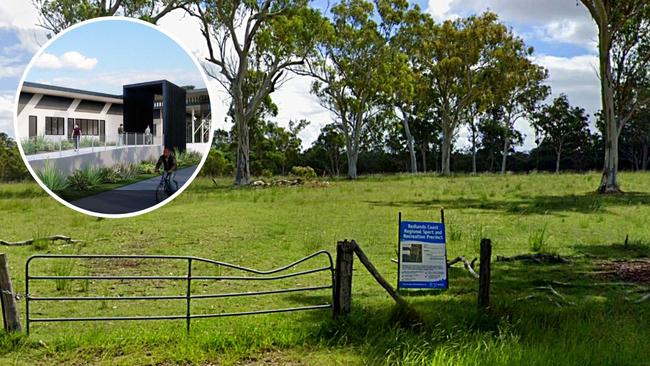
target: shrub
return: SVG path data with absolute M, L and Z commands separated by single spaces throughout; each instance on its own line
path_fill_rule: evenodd
M 155 163 L 150 162 L 146 161 L 142 161 L 138 166 L 138 172 L 141 174 L 151 174 L 155 173 Z
M 68 184 L 69 187 L 75 190 L 82 191 L 91 189 L 96 186 L 103 182 L 102 172 L 98 169 L 92 168 L 87 166 L 79 170 L 74 171 L 74 173 L 67 178 Z
M 101 178 L 102 183 L 116 183 L 122 180 L 122 178 L 118 172 L 111 168 L 105 168 L 100 168 L 98 173 Z
M 187 167 L 191 166 L 198 165 L 202 157 L 199 153 L 194 151 L 190 152 L 182 152 L 178 150 L 175 150 L 174 153 L 178 167 Z
M 316 178 L 316 174 L 313 168 L 309 166 L 293 166 L 291 170 L 291 174 L 304 179 L 312 179 Z
M 210 149 L 204 165 L 203 166 L 201 172 L 202 175 L 211 177 L 220 176 L 226 175 L 232 173 L 234 167 L 232 163 L 226 159 L 224 154 L 222 151 L 215 149 Z
M 122 164 L 119 164 L 114 167 L 114 170 L 119 174 L 123 181 L 124 180 L 131 180 L 135 178 L 138 173 L 138 165 L 130 163 L 126 163 Z
M 61 171 L 56 168 L 49 161 L 45 163 L 43 170 L 37 171 L 37 174 L 42 183 L 52 191 L 55 192 L 61 191 L 67 188 L 67 182 Z

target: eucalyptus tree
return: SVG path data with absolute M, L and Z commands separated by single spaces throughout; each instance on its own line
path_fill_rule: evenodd
M 191 0 L 76 0 L 31 0 L 38 12 L 40 26 L 53 33 L 57 33 L 79 22 L 92 18 L 117 15 L 142 19 L 155 24 L 164 16 L 174 10 L 182 8 L 191 3 Z
M 398 75 L 393 79 L 394 87 L 391 94 L 386 96 L 387 103 L 396 110 L 396 115 L 400 120 L 410 158 L 410 171 L 415 174 L 418 170 L 417 163 L 416 148 L 417 144 L 415 135 L 413 131 L 413 125 L 430 107 L 430 103 L 426 95 L 427 91 L 426 83 L 423 79 L 422 68 L 417 59 L 415 51 L 422 40 L 423 31 L 422 27 L 426 26 L 426 21 L 429 16 L 421 11 L 417 4 L 409 8 L 407 2 L 400 1 L 378 0 L 378 6 L 380 14 L 383 20 L 381 28 L 383 34 L 393 51 L 403 56 L 395 60 L 402 63 L 395 66 Z
M 601 89 L 602 115 L 604 124 L 605 152 L 602 178 L 598 189 L 599 193 L 621 193 L 617 178 L 619 162 L 619 140 L 620 134 L 644 100 L 640 93 L 650 86 L 650 2 L 635 0 L 579 0 L 588 10 L 598 29 L 599 70 Z
M 378 11 L 373 3 L 365 0 L 343 0 L 332 8 L 331 33 L 319 44 L 317 53 L 307 61 L 306 68 L 298 73 L 313 77 L 312 91 L 319 99 L 320 103 L 334 114 L 337 124 L 345 139 L 348 169 L 347 176 L 351 179 L 357 179 L 357 164 L 361 145 L 372 126 L 372 117 L 380 111 L 380 99 L 391 93 L 395 78 L 400 77 L 394 66 L 403 64 L 400 53 L 393 52 L 375 20 Z
M 516 122 L 521 118 L 530 117 L 537 107 L 550 93 L 550 87 L 542 83 L 548 78 L 548 71 L 541 66 L 535 64 L 530 61 L 534 51 L 532 47 L 527 47 L 522 39 L 513 35 L 511 31 L 507 31 L 502 38 L 498 48 L 494 50 L 492 54 L 495 64 L 488 74 L 491 86 L 492 104 L 503 107 L 505 114 L 503 119 L 505 136 L 502 152 L 501 174 L 505 174 L 507 167 L 507 159 L 510 148 L 511 139 L 507 136 L 514 131 Z
M 186 7 L 186 12 L 200 20 L 202 35 L 208 48 L 206 71 L 210 76 L 218 81 L 228 92 L 232 100 L 233 120 L 236 129 L 237 145 L 235 177 L 235 185 L 247 185 L 250 181 L 250 160 L 249 123 L 254 117 L 263 100 L 286 80 L 285 71 L 303 64 L 305 59 L 314 51 L 317 41 L 329 25 L 319 12 L 309 7 L 307 0 L 264 0 L 252 1 L 230 0 L 203 0 Z M 255 87 L 246 92 L 246 83 L 252 83 Z
M 543 106 L 538 111 L 533 114 L 532 124 L 541 140 L 540 143 L 547 143 L 552 146 L 556 156 L 555 172 L 559 174 L 562 154 L 569 144 L 578 141 L 588 141 L 590 134 L 588 127 L 588 118 L 583 108 L 571 106 L 566 95 L 562 94 L 553 100 L 552 104 Z
M 470 106 L 490 92 L 492 86 L 488 76 L 495 65 L 495 58 L 505 40 L 511 35 L 505 26 L 499 23 L 496 14 L 487 12 L 479 16 L 472 16 L 464 19 L 448 20 L 438 26 L 429 16 L 423 21 L 420 45 L 414 51 L 429 85 L 432 105 L 440 113 L 440 127 L 442 134 L 441 151 L 442 173 L 446 175 L 450 174 L 450 159 L 452 144 L 459 127 L 466 119 Z

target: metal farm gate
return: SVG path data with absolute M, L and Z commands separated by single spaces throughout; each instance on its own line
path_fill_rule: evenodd
M 265 295 L 287 293 L 316 291 L 326 289 L 334 289 L 334 268 L 331 254 L 326 251 L 319 251 L 283 267 L 268 271 L 261 271 L 232 264 L 199 257 L 187 256 L 152 255 L 63 255 L 43 254 L 33 255 L 27 260 L 25 270 L 25 288 L 26 330 L 29 335 L 30 323 L 43 322 L 113 321 L 140 320 L 175 320 L 185 319 L 187 331 L 189 332 L 191 319 L 238 316 L 332 308 L 332 303 L 295 307 L 277 308 L 249 311 L 203 314 L 191 314 L 191 300 Z M 30 302 L 82 301 L 114 301 L 138 300 L 184 300 L 186 304 L 186 314 L 137 316 L 115 316 L 105 317 L 97 316 L 75 317 L 33 317 L 30 313 Z M 30 283 L 44 280 L 59 281 L 83 280 L 144 281 L 177 281 L 183 283 L 185 295 L 120 296 L 38 296 L 30 293 Z M 30 275 L 30 268 L 39 262 L 73 259 L 80 260 L 105 260 L 109 261 L 140 260 L 184 261 L 188 264 L 185 275 L 68 275 Z M 196 281 L 276 281 L 288 278 L 304 276 L 320 272 L 329 272 L 328 285 L 294 287 L 245 292 L 236 292 L 197 294 L 192 294 L 192 284 Z M 242 272 L 243 276 L 198 276 L 191 274 L 194 263 L 206 263 Z M 300 271 L 289 270 L 301 263 L 311 260 L 317 257 L 325 257 L 329 265 Z

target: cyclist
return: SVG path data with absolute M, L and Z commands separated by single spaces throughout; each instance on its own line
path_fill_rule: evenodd
M 170 149 L 167 147 L 165 147 L 162 154 L 156 163 L 155 170 L 157 174 L 162 165 L 164 172 L 167 176 L 168 182 L 174 182 L 174 185 L 168 184 L 169 189 L 171 190 L 171 194 L 178 188 L 178 184 L 175 178 L 175 172 L 177 168 L 176 160 Z

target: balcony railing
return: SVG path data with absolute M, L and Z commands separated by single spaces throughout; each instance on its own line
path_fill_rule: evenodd
M 103 136 L 89 135 L 79 137 L 78 140 L 72 137 L 58 136 L 37 136 L 22 140 L 21 143 L 25 155 L 31 156 L 41 154 L 47 154 L 52 157 L 67 155 L 71 152 L 92 152 L 132 146 L 163 145 L 163 136 L 156 136 L 151 134 L 128 132 L 121 134 L 115 134 Z

